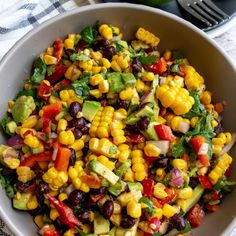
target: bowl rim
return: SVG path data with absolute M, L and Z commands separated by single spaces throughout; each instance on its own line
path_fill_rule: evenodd
M 6 53 L 0 62 L 0 73 L 8 61 L 22 45 L 28 40 L 35 34 L 41 31 L 44 27 L 49 26 L 55 22 L 62 19 L 66 18 L 69 16 L 78 14 L 82 12 L 88 12 L 91 10 L 101 9 L 108 8 L 106 9 L 113 8 L 118 8 L 135 9 L 149 12 L 158 14 L 166 17 L 178 22 L 193 31 L 200 35 L 203 39 L 207 41 L 220 53 L 230 66 L 234 69 L 236 74 L 236 66 L 233 61 L 219 45 L 211 38 L 204 32 L 189 22 L 171 13 L 155 8 L 144 5 L 139 4 L 121 3 L 100 3 L 98 4 L 92 4 L 80 7 L 58 15 L 44 22 L 24 35 L 20 40 L 16 42 L 12 48 Z M 2 210 L 0 205 L 0 215 L 2 219 L 7 226 L 15 235 L 24 236 L 17 228 L 12 220 L 8 217 L 7 213 Z M 236 218 L 232 220 L 232 221 L 224 231 L 222 235 L 229 236 L 232 231 L 236 225 Z

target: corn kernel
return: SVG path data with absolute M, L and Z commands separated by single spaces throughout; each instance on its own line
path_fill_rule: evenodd
M 172 206 L 168 204 L 164 204 L 163 209 L 163 215 L 167 217 L 168 218 L 172 217 L 175 213 L 176 215 L 176 209 Z
M 154 80 L 155 76 L 153 72 L 145 72 L 142 76 L 142 80 L 148 82 L 150 82 Z
M 145 154 L 149 157 L 153 157 L 152 156 L 156 157 L 160 155 L 161 151 L 158 147 L 150 143 L 149 143 L 145 145 L 144 150 Z
M 53 56 L 45 54 L 43 58 L 44 61 L 46 65 L 53 65 L 57 64 L 57 58 Z
M 183 199 L 188 199 L 192 197 L 193 196 L 193 192 L 191 187 L 185 187 L 187 188 L 180 189 L 178 194 L 178 198 Z
M 74 49 L 74 40 L 73 40 L 69 38 L 68 38 L 64 40 L 64 45 L 66 49 Z
M 56 219 L 59 215 L 58 211 L 54 208 L 53 207 L 50 211 L 50 215 L 49 215 L 51 220 L 56 220 Z
M 127 214 L 134 218 L 138 218 L 140 217 L 142 212 L 141 209 L 141 204 L 136 202 L 135 200 L 132 200 L 128 202 L 127 207 Z
M 181 170 L 187 167 L 187 162 L 185 160 L 181 159 L 175 159 L 172 161 L 172 165 L 180 170 Z
M 140 171 L 142 172 L 135 172 L 134 174 L 134 178 L 138 181 L 142 181 L 146 176 L 146 172 L 144 171 Z

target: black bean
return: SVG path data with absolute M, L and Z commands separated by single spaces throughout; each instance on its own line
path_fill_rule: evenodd
M 159 159 L 158 157 L 154 163 L 154 166 L 157 168 L 165 168 L 167 166 L 168 162 L 168 157 L 159 157 Z
M 223 129 L 221 123 L 220 123 L 214 128 L 214 132 L 216 133 L 217 136 L 218 134 L 223 132 Z
M 70 155 L 69 164 L 70 166 L 74 166 L 76 161 L 76 153 L 74 149 L 72 148 L 70 148 L 71 154 Z
M 80 129 L 84 127 L 87 123 L 85 119 L 86 118 L 81 117 L 80 118 L 76 119 L 78 118 L 75 118 L 69 121 L 68 123 L 68 127 L 71 128 L 73 127 L 76 128 Z
M 122 227 L 126 229 L 130 228 L 134 226 L 137 220 L 134 218 L 128 215 L 124 215 L 126 216 L 122 217 L 121 224 L 120 223 L 121 227 Z
M 142 65 L 140 61 L 136 58 L 134 58 L 134 60 L 132 62 L 132 68 L 134 73 L 137 73 L 142 71 Z
M 65 49 L 65 54 L 69 57 L 73 54 L 77 52 L 73 49 Z
M 175 228 L 180 231 L 184 229 L 186 227 L 186 223 L 185 219 L 181 216 L 177 214 L 174 215 L 174 216 L 170 218 L 170 224 L 172 224 L 174 228 Z
M 96 50 L 102 50 L 109 46 L 110 44 L 109 40 L 99 40 L 95 43 L 94 48 Z
M 41 181 L 42 182 L 39 182 L 36 188 L 36 195 L 38 199 L 41 199 L 43 195 L 49 193 L 50 190 L 48 184 L 45 183 Z
M 83 135 L 84 135 L 88 134 L 89 130 L 89 127 L 87 126 L 85 126 L 81 128 L 81 131 Z
M 84 197 L 83 194 L 83 192 L 79 190 L 75 190 L 71 192 L 68 198 L 69 203 L 75 207 L 76 206 L 81 203 Z
M 150 117 L 146 116 L 142 117 L 141 118 L 138 122 L 137 125 L 139 130 L 142 131 L 146 131 L 150 122 Z
M 3 176 L 11 176 L 14 172 L 14 170 L 7 167 L 5 167 L 1 170 L 3 171 L 1 172 Z
M 189 182 L 189 186 L 192 188 L 195 188 L 198 184 L 199 183 L 197 179 L 198 178 L 191 177 Z
M 79 40 L 78 44 L 76 46 L 77 51 L 78 50 L 82 50 L 86 48 L 87 46 L 87 42 L 83 40 Z
M 107 47 L 103 49 L 103 56 L 106 58 L 111 59 L 112 56 L 116 54 L 116 51 L 114 46 L 107 46 Z
M 75 138 L 75 139 L 79 139 L 83 136 L 82 132 L 78 129 L 74 129 L 73 133 Z
M 93 195 L 102 194 L 106 194 L 107 192 L 106 186 L 105 188 L 103 185 L 103 187 L 96 189 L 92 188 L 90 189 L 90 193 Z
M 78 214 L 78 216 L 77 216 L 82 223 L 84 223 L 84 224 L 89 222 L 90 216 L 90 211 L 88 210 L 86 210 Z
M 80 103 L 76 101 L 75 101 L 71 103 L 68 110 L 69 113 L 72 117 L 76 117 L 77 113 L 81 111 L 82 109 L 82 107 Z
M 110 219 L 111 215 L 113 214 L 114 208 L 114 204 L 112 200 L 106 200 L 106 201 L 103 205 L 101 209 L 101 212 L 104 218 L 106 219 Z
M 30 186 L 31 184 L 32 186 L 32 182 L 29 181 L 25 183 L 18 181 L 17 181 L 15 186 L 16 186 L 17 189 L 21 192 L 26 192 L 27 190 Z

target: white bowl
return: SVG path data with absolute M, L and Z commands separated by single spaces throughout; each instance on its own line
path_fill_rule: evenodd
M 131 37 L 134 33 L 138 26 L 142 26 L 156 34 L 161 39 L 160 50 L 167 48 L 171 49 L 178 48 L 182 49 L 190 62 L 205 79 L 208 89 L 213 92 L 214 99 L 219 101 L 223 99 L 227 101 L 227 105 L 224 114 L 224 126 L 226 130 L 236 132 L 236 71 L 232 62 L 222 50 L 204 33 L 189 23 L 173 15 L 160 10 L 140 5 L 109 3 L 111 4 L 100 4 L 78 8 L 77 10 L 56 17 L 43 24 L 28 34 L 14 46 L 1 62 L 0 67 L 0 72 L 1 78 L 0 82 L 1 94 L 0 106 L 1 116 L 4 116 L 7 106 L 7 100 L 12 99 L 23 84 L 23 80 L 29 75 L 34 57 L 40 53 L 58 37 L 65 37 L 68 33 L 79 32 L 85 25 L 94 24 L 97 20 L 114 24 L 119 26 L 125 34 L 126 37 Z M 231 232 L 236 225 L 235 215 L 236 211 L 235 201 L 236 197 L 236 191 L 235 191 L 227 197 L 216 213 L 210 214 L 205 218 L 203 223 L 198 229 L 194 230 L 194 234 L 199 236 L 208 235 L 216 236 L 219 235 L 229 236 Z M 28 214 L 19 212 L 12 209 L 11 203 L 1 188 L 0 190 L 0 214 L 14 234 L 21 236 L 32 236 L 37 235 L 37 229 L 34 224 L 32 219 Z M 236 154 L 235 147 L 230 154 Z M 4 142 L 4 138 L 1 135 L 0 142 Z

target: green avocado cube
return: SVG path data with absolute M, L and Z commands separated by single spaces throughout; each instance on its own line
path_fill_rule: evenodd
M 89 121 L 91 122 L 99 109 L 100 109 L 101 105 L 99 102 L 93 101 L 85 101 L 83 105 L 82 112 L 83 116 Z
M 121 74 L 120 72 L 110 72 L 112 73 L 108 73 L 107 72 L 106 77 L 109 83 L 109 92 L 112 93 L 118 93 L 123 90 L 125 89 L 125 84 L 124 84 L 122 79 Z
M 125 85 L 125 87 L 134 87 L 136 83 L 136 81 L 135 76 L 131 73 L 121 73 L 121 76 L 123 81 Z

